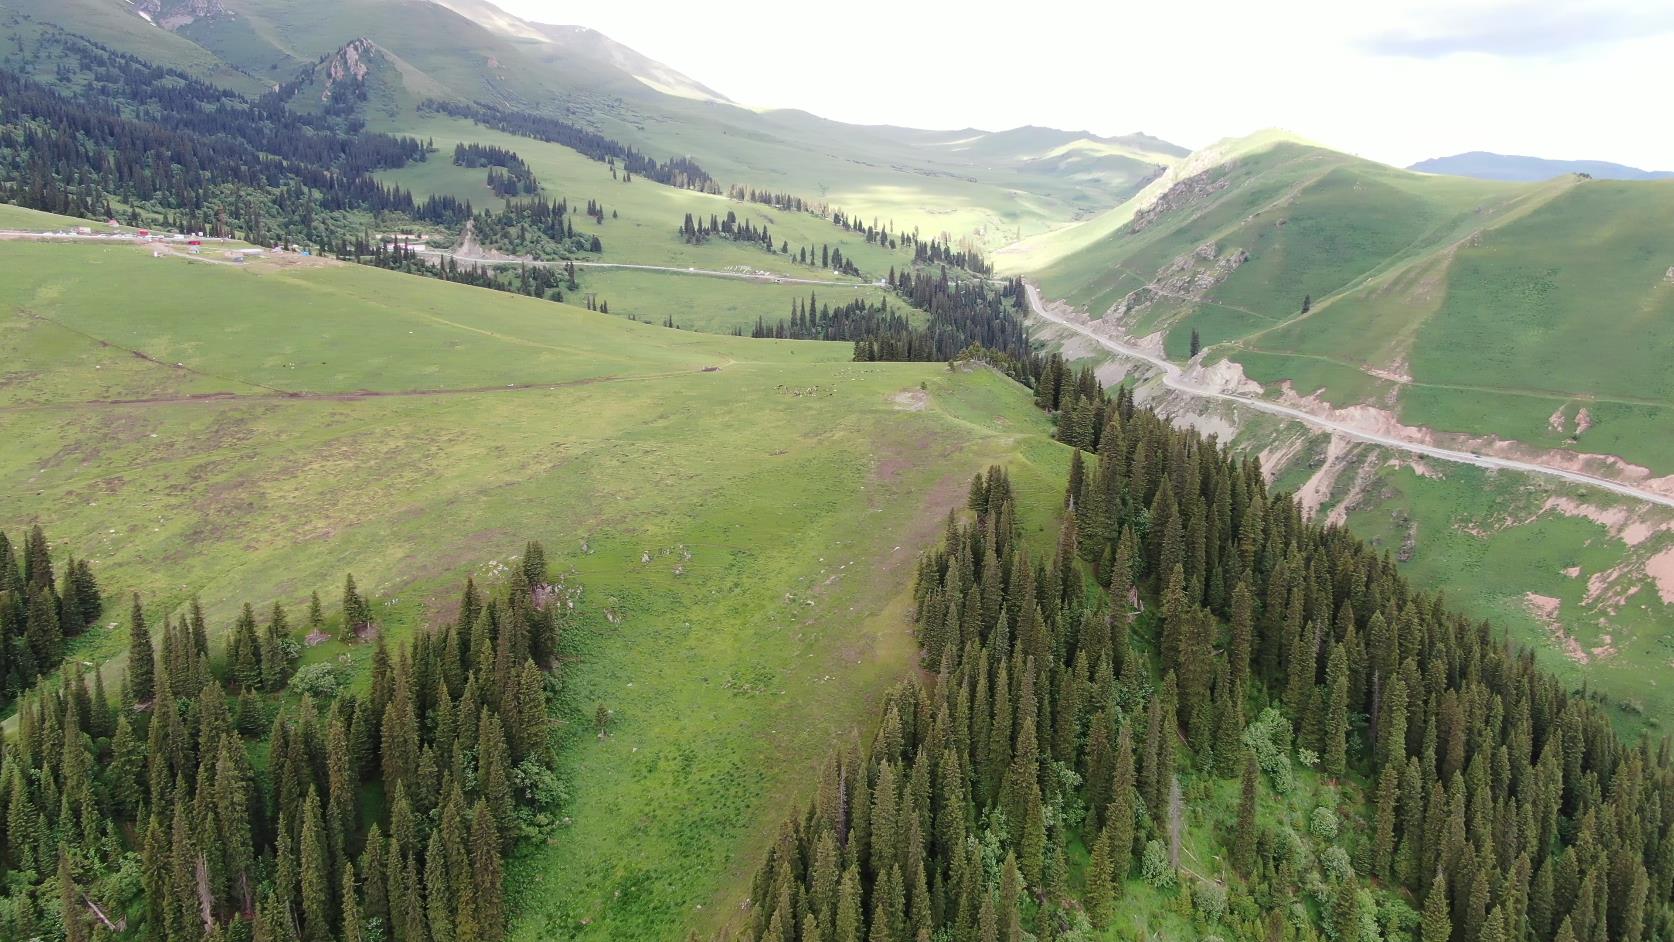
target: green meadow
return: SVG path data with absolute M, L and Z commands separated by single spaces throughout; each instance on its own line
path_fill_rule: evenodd
M 113 231 L 111 227 L 102 222 L 54 214 L 6 203 L 0 203 L 0 229 L 8 229 L 32 231 L 53 231 L 81 226 L 86 226 L 97 232 Z
M 10 440 L 0 460 L 0 525 L 12 533 L 40 521 L 63 550 L 88 557 L 113 600 L 138 590 L 156 617 L 200 597 L 215 631 L 226 630 L 243 601 L 300 609 L 316 589 L 331 607 L 350 571 L 393 636 L 447 617 L 465 573 L 491 580 L 530 538 L 544 542 L 553 566 L 585 587 L 576 627 L 567 635 L 563 693 L 567 824 L 550 844 L 523 847 L 511 867 L 519 939 L 660 937 L 723 920 L 777 821 L 801 800 L 832 743 L 870 727 L 880 693 L 915 667 L 907 617 L 912 561 L 939 537 L 946 511 L 962 505 L 970 475 L 994 462 L 1006 463 L 1031 497 L 1027 526 L 1044 539 L 1068 452 L 1047 438 L 1047 421 L 1011 381 L 987 370 L 951 371 L 943 364 L 852 364 L 848 345 L 752 340 L 657 327 L 573 307 L 320 260 L 223 265 L 163 257 L 129 245 L 0 244 L 0 410 Z M 120 673 L 122 605 L 79 642 L 75 654 Z M 615 717 L 608 738 L 595 738 L 590 717 L 601 704 Z M 311 662 L 343 653 L 332 641 L 308 652 Z
M 912 317 L 919 313 L 885 289 L 871 286 L 849 287 L 786 284 L 689 275 L 684 273 L 592 268 L 578 269 L 578 291 L 573 293 L 578 304 L 589 294 L 608 303 L 612 315 L 630 316 L 640 321 L 661 325 L 670 317 L 677 328 L 714 333 L 731 333 L 740 329 L 747 337 L 759 319 L 769 324 L 790 317 L 793 301 L 806 305 L 811 297 L 819 307 L 842 305 L 858 299 L 871 302 L 888 299 L 893 307 Z
M 713 238 L 702 244 L 688 244 L 677 231 L 687 213 L 706 220 L 733 212 L 756 227 L 767 226 L 777 248 L 785 241 L 794 255 L 799 248 L 839 247 L 870 280 L 884 276 L 890 267 L 911 265 L 911 252 L 867 243 L 863 235 L 849 232 L 817 216 L 659 184 L 641 177 L 625 182 L 603 163 L 588 158 L 567 147 L 503 133 L 462 120 L 435 116 L 403 120 L 388 130 L 434 141 L 437 150 L 427 161 L 379 174 L 380 180 L 410 189 L 419 200 L 434 193 L 469 199 L 476 208 L 499 203 L 486 185 L 486 170 L 457 167 L 452 162 L 453 147 L 460 142 L 490 144 L 513 150 L 532 168 L 547 199 L 565 199 L 579 213 L 591 199 L 602 202 L 607 216 L 601 225 L 578 214 L 576 231 L 598 234 L 604 247 L 602 261 L 698 268 L 760 270 L 806 278 L 833 279 L 832 272 L 765 249 L 760 245 Z

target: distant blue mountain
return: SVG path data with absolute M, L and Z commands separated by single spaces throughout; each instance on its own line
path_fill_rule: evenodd
M 1571 173 L 1585 173 L 1597 179 L 1628 180 L 1674 179 L 1674 171 L 1649 171 L 1609 162 L 1588 160 L 1558 160 L 1475 151 L 1451 156 L 1429 159 L 1412 165 L 1407 169 L 1423 172 L 1502 181 L 1537 181 Z

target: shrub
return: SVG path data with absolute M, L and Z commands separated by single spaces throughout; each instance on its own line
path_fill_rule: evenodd
M 1290 762 L 1291 722 L 1277 708 L 1269 706 L 1247 727 L 1242 736 L 1242 742 L 1253 751 L 1261 769 L 1271 777 L 1274 790 L 1282 794 L 1290 792 L 1295 784 Z
M 1176 884 L 1177 875 L 1169 863 L 1166 848 L 1160 840 L 1153 839 L 1146 844 L 1142 856 L 1142 876 L 1149 885 L 1161 889 L 1171 888 Z
M 347 683 L 342 669 L 332 662 L 322 662 L 302 667 L 294 676 L 291 683 L 292 687 L 300 693 L 313 696 L 318 700 L 327 700 L 337 695 Z
M 1309 824 L 1309 829 L 1314 836 L 1323 840 L 1334 840 L 1339 834 L 1339 820 L 1337 814 L 1330 808 L 1322 805 L 1315 808 L 1310 815 Z
M 1204 921 L 1211 924 L 1219 921 L 1226 913 L 1228 902 L 1227 888 L 1219 883 L 1201 880 L 1195 889 L 1194 898 L 1197 911 Z
M 1346 852 L 1342 847 L 1334 846 L 1324 851 L 1320 856 L 1321 869 L 1332 882 L 1340 883 L 1353 877 L 1353 869 Z

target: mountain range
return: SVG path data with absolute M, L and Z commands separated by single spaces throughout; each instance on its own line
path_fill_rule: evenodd
M 1590 160 L 1557 160 L 1525 156 L 1505 155 L 1481 151 L 1473 151 L 1445 157 L 1431 158 L 1411 165 L 1408 169 L 1420 172 L 1470 177 L 1479 179 L 1529 182 L 1546 180 L 1565 174 L 1584 174 L 1596 179 L 1619 180 L 1649 180 L 1674 178 L 1674 171 L 1649 171 L 1606 161 Z

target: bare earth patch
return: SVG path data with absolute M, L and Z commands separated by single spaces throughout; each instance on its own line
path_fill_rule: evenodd
M 1308 516 L 1313 516 L 1330 496 L 1337 479 L 1348 464 L 1347 459 L 1352 441 L 1344 436 L 1332 435 L 1329 440 L 1325 457 L 1321 466 L 1296 493 L 1296 498 Z
M 1647 561 L 1645 567 L 1647 573 L 1655 583 L 1659 596 L 1664 603 L 1674 604 L 1674 547 L 1669 547 L 1651 557 Z
M 1641 585 L 1636 583 L 1636 565 L 1630 560 L 1589 576 L 1584 602 L 1588 607 L 1599 608 L 1608 613 L 1619 611 L 1631 597 L 1639 592 Z
M 1548 427 L 1558 434 L 1564 434 L 1567 427 L 1566 405 L 1560 407 L 1548 418 Z
M 1562 601 L 1556 598 L 1529 592 L 1524 595 L 1525 604 L 1532 615 L 1542 622 L 1552 636 L 1554 641 L 1563 651 L 1567 657 L 1579 664 L 1586 664 L 1590 660 L 1589 655 L 1576 639 L 1565 631 L 1558 617 Z
M 1195 365 L 1183 372 L 1182 379 L 1194 386 L 1207 388 L 1222 392 L 1248 396 L 1261 396 L 1265 389 L 1260 384 L 1248 378 L 1240 365 L 1231 360 L 1222 360 L 1209 366 Z
M 1346 524 L 1348 514 L 1356 508 L 1369 492 L 1380 467 L 1373 459 L 1361 462 L 1351 483 L 1348 493 L 1330 512 L 1326 520 L 1326 524 L 1341 526 Z
M 1309 440 L 1309 436 L 1301 435 L 1283 443 L 1277 443 L 1263 449 L 1258 456 L 1260 466 L 1269 483 L 1281 472 L 1302 452 Z
M 1552 496 L 1546 501 L 1541 512 L 1555 511 L 1568 516 L 1588 519 L 1606 528 L 1612 536 L 1621 540 L 1630 547 L 1638 545 L 1657 533 L 1674 529 L 1674 520 L 1651 521 L 1646 519 L 1649 514 L 1645 510 L 1623 506 L 1599 507 L 1565 496 Z
M 1421 457 L 1398 457 L 1389 458 L 1385 466 L 1398 470 L 1404 468 L 1409 469 L 1420 477 L 1430 479 L 1444 479 L 1444 474 Z
M 897 409 L 908 411 L 922 411 L 927 407 L 929 400 L 928 391 L 916 390 L 904 390 L 891 395 L 890 400 Z

